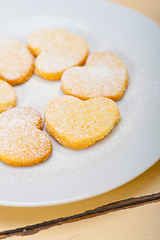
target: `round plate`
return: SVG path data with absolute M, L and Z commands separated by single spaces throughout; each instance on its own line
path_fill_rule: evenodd
M 85 39 L 88 43 L 90 47 L 90 53 L 97 51 L 104 51 L 111 52 L 120 57 L 125 64 L 129 72 L 130 82 L 123 98 L 117 102 L 122 118 L 120 121 L 107 137 L 93 145 L 83 150 L 72 150 L 64 147 L 52 139 L 53 147 L 53 152 L 49 159 L 43 163 L 35 166 L 20 168 L 11 167 L 0 161 L 0 204 L 7 206 L 46 206 L 67 203 L 92 197 L 116 188 L 126 183 L 141 174 L 155 163 L 160 157 L 160 129 L 159 125 L 160 121 L 160 80 L 159 82 L 160 70 L 159 64 L 160 56 L 160 30 L 159 26 L 144 16 L 125 7 L 105 1 L 95 0 L 63 0 L 59 1 L 55 0 L 34 0 L 30 1 L 26 0 L 6 0 L 0 2 L 0 37 L 16 38 L 26 44 L 28 36 L 35 31 L 44 28 L 60 28 L 67 29 Z M 34 75 L 27 83 L 13 87 L 17 93 L 18 101 L 17 106 L 26 106 L 31 107 L 39 111 L 44 117 L 44 112 L 47 104 L 56 96 L 63 94 L 60 85 L 60 81 L 50 82 Z

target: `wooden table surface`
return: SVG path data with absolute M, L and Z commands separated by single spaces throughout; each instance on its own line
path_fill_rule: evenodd
M 92 239 L 99 240 L 144 240 L 160 240 L 160 159 L 156 164 L 140 176 L 128 183 L 112 191 L 90 199 L 73 203 L 48 207 L 26 208 L 6 207 L 0 206 L 0 239 L 11 237 L 12 240 L 26 239 L 27 240 L 39 240 L 43 239 L 52 240 L 54 239 L 59 240 L 87 240 Z M 160 0 L 113 0 L 113 2 L 122 4 L 138 11 L 160 24 Z M 89 212 L 85 212 L 88 210 L 92 210 Z

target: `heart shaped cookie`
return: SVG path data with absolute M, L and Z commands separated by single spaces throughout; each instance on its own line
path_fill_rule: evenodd
M 0 78 L 6 81 L 11 85 L 15 85 L 23 83 L 29 79 L 32 75 L 34 71 L 34 60 L 32 55 L 26 47 L 20 42 L 14 39 L 2 39 L 4 38 L 0 39 Z
M 11 85 L 4 81 L 0 79 L 0 113 L 1 113 L 6 110 L 15 106 L 16 104 L 17 96 L 16 98 L 16 93 Z
M 65 94 L 72 95 L 81 99 L 86 100 L 95 97 L 106 97 L 111 99 L 115 101 L 119 100 L 123 96 L 126 89 L 128 85 L 129 81 L 128 73 L 126 68 L 122 61 L 115 55 L 111 53 L 97 52 L 89 56 L 84 67 L 74 67 L 67 70 L 63 73 L 61 80 L 61 85 L 62 89 Z
M 28 39 L 28 47 L 33 55 L 37 58 L 35 64 L 35 73 L 39 76 L 48 80 L 59 80 L 63 72 L 67 69 L 74 66 L 80 66 L 84 64 L 88 56 L 89 48 L 87 43 L 80 37 L 71 33 L 66 30 L 58 29 L 45 29 L 36 32 L 31 35 Z
M 91 99 L 87 101 L 83 101 L 79 99 L 72 96 L 59 96 L 49 103 L 46 108 L 45 115 L 45 124 L 46 128 L 50 135 L 54 138 L 61 144 L 69 148 L 78 149 L 82 149 L 87 147 L 93 144 L 107 135 L 118 122 L 120 119 L 120 114 L 117 106 L 115 102 L 109 99 L 101 97 Z
M 43 126 L 42 118 L 39 112 L 30 108 L 24 107 L 17 107 L 19 108 L 14 108 L 6 111 L 0 114 L 0 156 L 0 160 L 9 165 L 18 167 L 35 165 L 44 161 L 48 158 L 52 150 L 52 146 L 51 141 L 47 135 L 43 132 L 41 130 Z

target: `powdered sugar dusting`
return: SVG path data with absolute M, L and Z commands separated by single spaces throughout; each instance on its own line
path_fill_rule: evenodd
M 121 96 L 124 91 L 126 87 L 126 82 L 128 81 L 127 70 L 124 68 L 120 69 L 116 67 L 109 68 L 101 66 L 99 67 L 95 66 L 97 67 L 75 67 L 68 70 L 64 72 L 62 76 L 61 83 L 63 91 L 67 94 L 70 94 L 78 97 L 84 99 L 89 99 L 89 98 L 101 96 L 106 97 L 113 99 L 120 95 Z
M 84 56 L 82 53 L 78 54 L 71 50 L 65 49 L 59 49 L 55 48 L 57 49 L 51 49 L 48 51 L 42 51 L 40 55 L 37 58 L 35 63 L 36 67 L 37 70 L 46 73 L 50 73 L 55 72 L 53 73 L 60 72 L 61 72 L 75 65 L 77 65 L 81 62 L 84 57 Z
M 47 135 L 40 130 L 38 130 L 42 128 L 42 119 L 39 113 L 33 109 L 27 108 L 17 108 L 6 111 L 0 115 L 0 159 L 6 163 L 15 166 L 24 166 L 36 164 L 45 160 L 50 155 L 51 151 L 51 144 L 50 140 Z
M 11 109 L 7 111 L 0 114 L 0 127 L 13 127 L 20 126 L 20 127 L 34 126 L 40 129 L 42 129 L 43 125 L 42 118 L 39 112 L 31 108 L 27 107 L 16 107 L 18 108 Z
M 123 95 L 126 88 L 128 84 L 128 73 L 126 68 L 122 61 L 115 55 L 111 53 L 103 52 L 97 52 L 90 55 L 87 60 L 85 67 L 77 67 L 70 69 L 64 73 L 62 77 L 61 84 L 64 93 L 72 95 L 83 99 L 87 99 L 100 96 L 107 97 L 116 100 L 120 99 Z
M 86 42 L 80 37 L 71 33 L 66 30 L 60 29 L 43 29 L 32 34 L 28 39 L 28 46 L 31 50 L 36 56 L 43 50 L 47 50 L 59 48 L 64 49 L 68 49 L 77 53 L 85 54 L 83 53 L 88 51 L 88 46 Z
M 88 55 L 89 48 L 87 43 L 80 37 L 71 33 L 66 30 L 56 29 L 46 29 L 36 32 L 29 37 L 28 42 L 28 46 L 31 51 L 35 56 L 39 55 L 36 60 L 36 69 L 35 73 L 45 78 L 42 73 L 54 74 L 61 72 L 60 73 L 69 68 L 78 65 L 83 65 Z M 56 76 L 52 76 L 51 75 L 50 80 Z
M 16 92 L 14 90 L 9 84 L 2 80 L 0 80 L 0 106 L 1 104 L 5 104 L 8 105 L 6 104 L 11 103 L 15 101 L 16 101 Z
M 120 118 L 119 112 L 117 107 L 115 103 L 111 100 L 104 98 L 95 98 L 88 101 L 84 102 L 74 97 L 70 96 L 62 96 L 53 100 L 47 107 L 45 114 L 46 127 L 50 134 L 54 137 L 61 143 L 66 146 L 73 148 L 83 148 L 88 146 L 92 144 L 96 141 L 104 137 L 114 126 Z
M 33 63 L 33 58 L 32 56 L 26 47 L 20 42 L 14 39 L 2 39 L 4 38 L 0 39 L 0 77 L 3 79 L 12 81 L 23 78 L 31 71 Z
M 35 128 L 26 126 L 24 128 L 23 124 L 21 127 L 8 128 L 4 128 L 0 130 L 0 143 L 1 141 L 0 150 L 0 156 L 2 161 L 5 158 L 9 159 L 9 161 L 18 162 L 20 157 L 20 161 L 29 162 L 35 162 L 41 159 L 42 158 L 43 159 L 45 155 L 47 156 L 50 151 L 50 143 L 49 138 L 45 137 L 47 136 L 39 130 Z
M 122 115 L 122 119 L 109 134 L 105 138 L 88 148 L 81 150 L 72 150 L 64 147 L 53 139 L 51 139 L 54 148 L 54 152 L 48 160 L 41 164 L 27 168 L 13 168 L 0 162 L 0 171 L 1 179 L 0 183 L 2 203 L 20 206 L 17 204 L 35 206 L 35 205 L 56 204 L 62 201 L 67 201 L 82 194 L 84 196 L 81 190 L 86 189 L 85 186 L 89 181 L 90 187 L 87 186 L 87 193 L 91 193 L 91 187 L 105 189 L 112 182 L 107 176 L 112 174 L 113 183 L 116 177 L 115 173 L 118 168 L 121 178 L 125 179 L 126 175 L 137 171 L 147 159 L 147 154 L 143 159 L 141 150 L 138 152 L 134 142 L 139 143 L 140 147 L 144 144 L 140 142 L 141 136 L 151 128 L 149 138 L 150 145 L 156 142 L 150 140 L 160 139 L 155 137 L 158 133 L 152 132 L 156 127 L 158 131 L 159 95 L 159 73 L 160 69 L 158 65 L 159 61 L 159 55 L 158 40 L 153 23 L 149 25 L 145 18 L 142 25 L 139 19 L 133 18 L 129 14 L 127 16 L 120 14 L 118 7 L 116 12 L 110 10 L 110 5 L 103 9 L 93 12 L 83 11 L 84 7 L 83 3 L 78 6 L 74 12 L 73 7 L 69 4 L 62 5 L 61 1 L 51 1 L 46 10 L 40 6 L 38 9 L 40 15 L 35 15 L 35 7 L 32 12 L 26 11 L 20 13 L 25 15 L 21 20 L 17 19 L 11 22 L 8 18 L 13 19 L 14 12 L 6 16 L 5 23 L 0 26 L 0 32 L 1 36 L 12 37 L 17 38 L 25 44 L 28 36 L 33 32 L 39 29 L 51 27 L 65 28 L 83 37 L 88 42 L 92 52 L 98 51 L 108 51 L 117 54 L 124 62 L 128 70 L 130 77 L 130 83 L 125 95 L 117 104 Z M 29 106 L 40 111 L 43 117 L 46 105 L 56 96 L 62 95 L 60 81 L 50 82 L 33 75 L 32 79 L 24 84 L 13 87 L 16 91 L 18 100 L 17 106 Z M 97 183 L 101 174 L 99 170 L 105 164 L 105 174 L 102 178 L 101 184 L 93 185 L 92 182 L 97 175 Z M 135 156 L 126 157 L 126 150 L 134 149 Z M 83 181 L 85 172 L 88 175 L 87 182 Z M 153 159 L 153 151 L 148 151 L 149 155 Z M 147 146 L 142 150 L 147 152 Z M 34 3 L 30 1 L 30 5 L 34 5 Z M 51 8 L 54 4 L 57 8 Z M 46 1 L 43 6 L 47 7 Z M 77 4 L 75 0 L 71 2 L 76 4 Z M 133 171 L 128 172 L 132 167 Z M 87 0 L 85 8 L 87 10 Z M 92 174 L 95 169 L 96 174 Z M 75 181 L 76 176 L 79 181 Z M 112 171 L 109 171 L 113 165 Z M 77 182 L 80 188 L 77 188 Z M 131 17 L 131 21 L 127 20 Z
M 2 113 L 2 112 L 15 106 L 16 104 L 17 99 L 15 90 L 6 82 L 2 80 L 0 80 L 0 113 Z

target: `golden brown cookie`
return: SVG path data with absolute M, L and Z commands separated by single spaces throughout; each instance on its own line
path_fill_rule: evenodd
M 0 113 L 1 113 L 6 110 L 15 106 L 16 104 L 17 96 L 16 98 L 16 93 L 11 85 L 4 81 L 0 79 Z
M 109 98 L 115 101 L 119 100 L 124 94 L 129 82 L 128 72 L 123 62 L 115 55 L 111 53 L 98 52 L 89 56 L 84 67 L 74 67 L 67 70 L 63 74 L 61 80 L 61 85 L 62 89 L 65 94 L 72 95 L 81 99 L 86 100 L 95 97 L 100 97 L 100 96 Z
M 79 99 L 72 96 L 59 96 L 49 103 L 46 109 L 45 114 L 45 125 L 47 130 L 51 136 L 55 139 L 61 144 L 69 148 L 78 149 L 82 149 L 87 147 L 93 144 L 97 141 L 101 139 L 108 134 L 121 118 L 118 108 L 115 102 L 109 99 L 101 97 L 91 99 L 87 101 L 83 101 Z
M 34 71 L 34 59 L 32 55 L 26 47 L 20 42 L 14 39 L 5 39 L 1 38 L 0 41 L 0 78 L 6 81 L 10 84 L 15 85 L 23 83 L 29 79 L 32 75 Z
M 59 80 L 63 72 L 67 69 L 74 66 L 80 66 L 84 64 L 88 56 L 89 48 L 87 43 L 80 37 L 71 33 L 66 30 L 58 29 L 45 29 L 36 32 L 31 35 L 28 39 L 28 47 L 33 55 L 37 57 L 35 64 L 35 73 L 39 76 L 48 80 Z
M 35 165 L 44 161 L 49 157 L 52 151 L 52 146 L 50 138 L 43 132 L 41 130 L 43 126 L 42 118 L 39 112 L 31 108 L 23 107 L 15 108 L 6 111 L 0 114 L 0 124 L 1 122 L 0 129 L 0 160 L 9 165 L 18 167 Z

